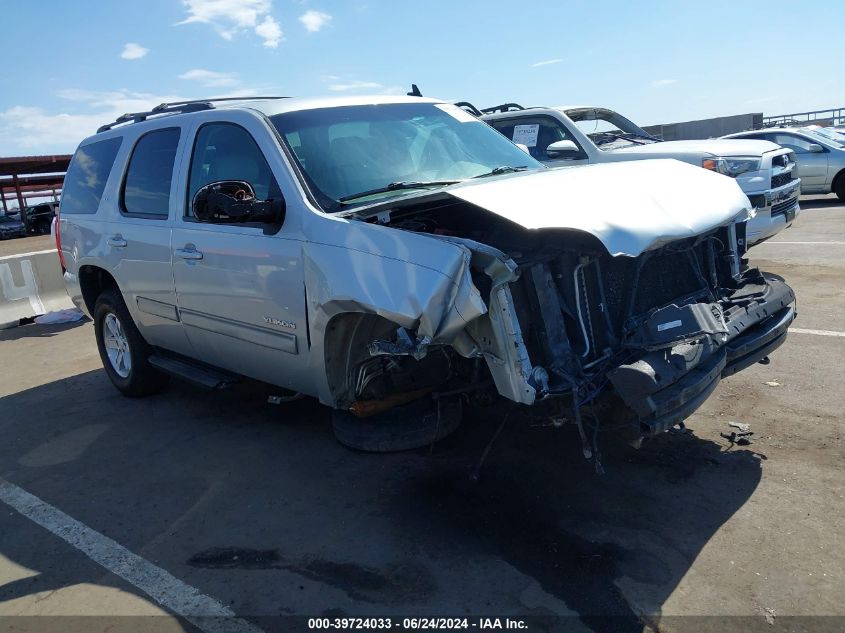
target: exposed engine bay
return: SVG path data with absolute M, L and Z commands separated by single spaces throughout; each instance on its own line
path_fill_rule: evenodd
M 353 400 L 358 403 L 384 398 L 390 406 L 404 402 L 396 393 L 471 392 L 493 383 L 500 394 L 522 404 L 538 404 L 554 416 L 564 416 L 581 426 L 582 409 L 598 422 L 617 428 L 635 443 L 679 424 L 701 405 L 722 378 L 761 360 L 782 343 L 794 316 L 794 293 L 780 278 L 748 267 L 742 251 L 744 223 L 730 224 L 693 237 L 671 241 L 636 256 L 611 256 L 601 242 L 588 233 L 563 229 L 529 230 L 468 203 L 447 196 L 371 215 L 370 221 L 464 245 L 472 254 L 472 280 L 490 312 L 468 324 L 464 332 L 446 345 L 389 323 L 368 342 L 367 355 L 355 369 Z M 514 366 L 524 382 L 516 384 Z

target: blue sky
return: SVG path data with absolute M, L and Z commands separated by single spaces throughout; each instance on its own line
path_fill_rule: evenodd
M 313 95 L 406 92 L 413 80 L 427 96 L 471 101 L 480 107 L 513 100 L 528 105 L 586 104 L 613 107 L 642 125 L 746 112 L 773 114 L 845 106 L 844 44 L 845 2 L 804 0 L 798 16 L 795 3 L 771 1 L 721 2 L 562 2 L 330 0 L 147 0 L 133 3 L 54 0 L 47 2 L 5 1 L 0 57 L 4 60 L 4 80 L 0 98 L 0 156 L 73 151 L 78 141 L 123 112 L 145 108 L 168 99 L 247 94 Z

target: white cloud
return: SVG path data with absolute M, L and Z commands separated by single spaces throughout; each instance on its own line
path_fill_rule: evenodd
M 270 48 L 276 48 L 283 39 L 283 33 L 279 23 L 272 16 L 267 15 L 262 22 L 255 27 L 255 32 L 264 39 L 263 46 Z
M 562 62 L 563 60 L 559 58 L 544 60 L 531 64 L 531 67 L 540 67 L 548 65 L 557 64 Z
M 680 80 L 676 79 L 659 79 L 651 82 L 651 87 L 661 87 L 671 85 L 676 83 Z
M 64 113 L 50 115 L 41 108 L 25 106 L 15 106 L 0 113 L 0 142 L 4 147 L 4 153 L 21 153 L 50 152 L 70 153 L 83 138 L 93 133 L 98 126 L 106 122 L 102 115 L 73 115 Z
M 130 42 L 125 44 L 124 48 L 120 56 L 124 59 L 129 60 L 133 60 L 140 59 L 146 56 L 150 49 L 148 49 L 139 45 L 139 44 Z
M 187 94 L 156 94 L 135 92 L 124 89 L 109 91 L 94 91 L 78 88 L 67 88 L 55 94 L 66 103 L 67 111 L 64 106 L 52 111 L 36 106 L 18 105 L 0 111 L 0 145 L 5 155 L 23 155 L 61 153 L 72 153 L 82 139 L 95 133 L 98 127 L 128 112 L 144 112 L 162 103 L 183 101 L 204 96 L 191 91 Z M 270 90 L 265 85 L 253 88 L 239 85 L 214 96 L 223 97 L 245 97 L 265 94 Z
M 383 85 L 379 83 L 355 80 L 351 80 L 346 83 L 337 83 L 329 85 L 329 90 L 339 92 L 358 90 L 375 90 L 382 89 Z
M 94 133 L 100 125 L 113 121 L 122 114 L 129 112 L 145 111 L 163 102 L 185 100 L 183 95 L 158 95 L 131 92 L 126 90 L 99 92 L 76 89 L 68 89 L 57 92 L 59 97 L 73 103 L 73 109 L 84 111 L 71 113 L 65 112 L 52 113 L 40 107 L 18 105 L 0 112 L 0 144 L 8 154 L 59 153 L 72 153 L 82 139 Z
M 276 48 L 283 39 L 282 27 L 271 14 L 272 5 L 270 0 L 181 0 L 189 15 L 186 19 L 176 24 L 202 23 L 211 25 L 221 37 L 230 41 L 239 31 L 252 30 L 264 40 L 263 45 L 270 48 Z
M 298 18 L 308 32 L 318 32 L 332 20 L 332 16 L 324 12 L 313 10 L 309 10 Z
M 233 86 L 238 83 L 235 73 L 230 73 L 220 72 L 203 69 L 192 69 L 178 76 L 179 79 L 198 82 L 202 85 L 208 87 L 222 87 Z

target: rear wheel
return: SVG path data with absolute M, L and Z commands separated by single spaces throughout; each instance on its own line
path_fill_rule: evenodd
M 395 407 L 387 411 L 364 418 L 360 418 L 346 411 L 338 410 L 333 411 L 332 420 L 334 433 L 340 443 L 353 449 L 370 452 L 393 452 L 413 449 L 427 446 L 453 433 L 460 424 L 462 416 L 461 400 L 458 398 L 435 401 L 429 396 L 410 403 Z
M 102 292 L 98 297 L 95 305 L 94 314 L 95 335 L 103 366 L 110 380 L 122 394 L 132 397 L 140 397 L 158 392 L 167 383 L 167 376 L 154 369 L 148 361 L 151 350 L 138 331 L 119 292 L 114 288 Z

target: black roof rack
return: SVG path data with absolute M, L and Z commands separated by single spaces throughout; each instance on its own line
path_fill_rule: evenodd
M 459 107 L 478 117 L 482 116 L 482 112 L 478 109 L 472 104 L 468 102 L 464 101 L 454 102 L 454 105 Z
M 123 114 L 113 122 L 99 127 L 97 133 L 104 132 L 122 124 L 131 122 L 136 123 L 146 120 L 152 116 L 169 113 L 186 113 L 213 109 L 216 102 L 275 99 L 283 99 L 289 97 L 271 96 L 264 96 L 260 97 L 228 97 L 182 101 L 176 102 L 162 103 L 148 111 Z
M 525 110 L 526 108 L 521 105 L 516 103 L 510 102 L 482 109 L 481 112 L 485 114 L 490 114 L 498 112 L 503 112 Z

